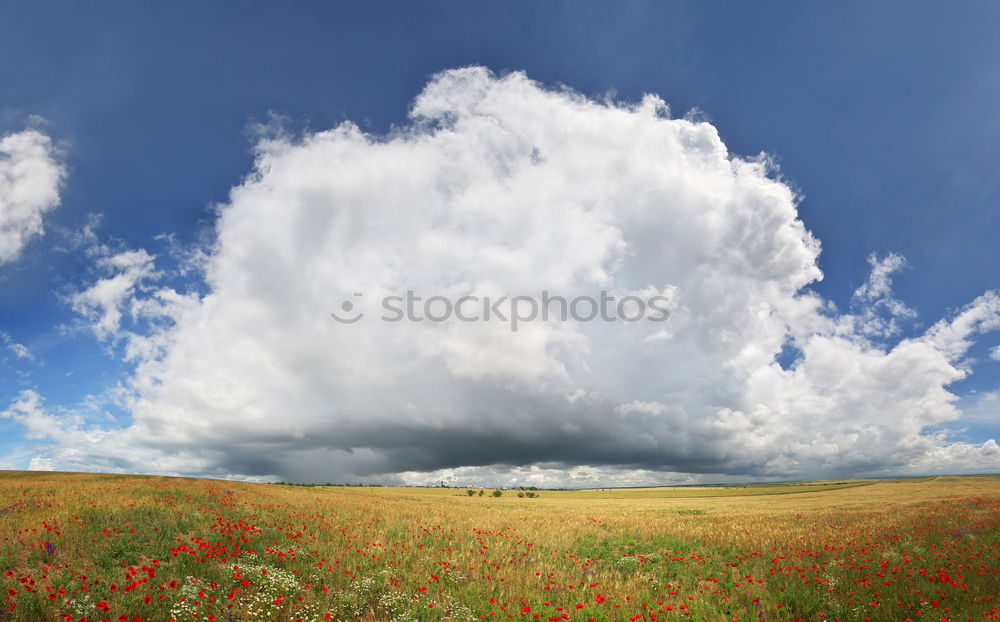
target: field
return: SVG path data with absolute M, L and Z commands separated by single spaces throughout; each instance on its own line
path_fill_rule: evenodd
M 997 619 L 1000 596 L 1000 476 L 976 476 L 870 481 L 809 482 L 787 485 L 539 492 L 537 498 L 519 497 L 517 491 L 469 496 L 465 489 L 309 487 L 137 476 L 0 472 L 0 578 L 4 600 L 0 620 L 156 621 L 341 620 L 598 620 L 821 620 L 864 621 Z

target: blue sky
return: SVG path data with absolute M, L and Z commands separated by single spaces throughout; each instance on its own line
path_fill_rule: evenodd
M 96 336 L 70 299 L 102 276 L 94 245 L 149 251 L 165 283 L 179 292 L 209 293 L 213 287 L 196 271 L 181 273 L 169 251 L 211 244 L 218 226 L 216 210 L 254 169 L 258 124 L 281 124 L 286 135 L 302 136 L 350 121 L 372 136 L 408 126 L 415 99 L 440 71 L 480 65 L 500 76 L 519 71 L 549 89 L 564 85 L 589 98 L 634 102 L 655 93 L 669 105 L 671 116 L 708 120 L 732 155 L 751 157 L 764 151 L 777 161 L 782 181 L 801 195 L 797 215 L 823 248 L 817 262 L 825 277 L 807 288 L 845 314 L 860 303 L 852 295 L 869 279 L 869 258 L 899 254 L 907 261 L 892 279 L 893 296 L 916 313 L 875 345 L 884 350 L 958 313 L 984 292 L 999 289 L 1000 171 L 996 147 L 1000 131 L 1000 43 L 994 34 L 1000 11 L 995 3 L 969 2 L 956 9 L 937 3 L 529 3 L 302 3 L 292 9 L 276 3 L 125 3 L 100 5 L 14 1 L 0 12 L 0 136 L 33 129 L 51 138 L 53 157 L 65 167 L 58 206 L 44 213 L 44 235 L 33 236 L 14 261 L 0 265 L 0 331 L 32 353 L 29 359 L 7 352 L 0 359 L 0 411 L 31 391 L 43 398 L 47 413 L 109 430 L 130 425 L 137 402 L 109 397 L 110 392 L 135 378 L 136 359 L 123 360 L 126 338 Z M 949 429 L 956 441 L 978 444 L 1000 436 L 1000 411 L 977 397 L 1000 390 L 1000 363 L 989 358 L 1000 334 L 984 329 L 957 363 L 973 373 L 946 386 L 974 416 L 928 423 L 922 430 Z M 504 478 L 500 473 L 547 463 L 539 454 L 512 452 L 496 459 L 501 469 L 449 460 L 388 460 L 391 468 L 332 471 L 343 478 L 447 471 L 457 477 Z M 42 446 L 67 443 L 55 434 L 31 436 L 15 416 L 0 419 L 0 453 L 9 467 L 26 468 Z M 777 473 L 738 463 L 684 469 L 680 461 L 606 457 L 608 468 L 639 464 L 653 472 L 767 476 Z M 244 466 L 235 458 L 204 472 L 250 477 L 310 477 L 282 460 L 268 466 Z M 778 358 L 787 368 L 800 350 L 790 344 Z M 552 471 L 589 467 L 558 459 Z M 56 458 L 39 464 L 88 468 Z M 88 394 L 100 406 L 87 410 Z M 110 467 L 136 470 L 134 462 Z M 480 394 L 504 389 L 477 387 Z

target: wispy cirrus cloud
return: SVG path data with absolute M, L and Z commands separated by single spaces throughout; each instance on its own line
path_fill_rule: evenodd
M 907 265 L 905 258 L 895 253 L 890 253 L 881 258 L 874 254 L 869 256 L 868 261 L 871 268 L 868 278 L 864 284 L 855 290 L 852 301 L 859 310 L 858 317 L 860 331 L 871 337 L 891 337 L 900 333 L 902 329 L 901 322 L 914 319 L 917 312 L 908 306 L 893 295 L 892 282 L 894 274 L 904 269 Z
M 18 359 L 33 360 L 34 357 L 30 350 L 24 345 L 15 341 L 7 332 L 0 332 L 0 345 L 2 345 L 12 354 Z

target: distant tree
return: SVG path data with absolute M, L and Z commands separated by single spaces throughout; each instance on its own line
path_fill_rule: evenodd
M 471 489 L 467 490 L 467 495 L 470 497 L 474 496 L 476 493 L 476 491 Z
M 484 490 L 479 490 L 478 494 L 480 497 L 484 495 Z
M 503 492 L 499 489 L 496 489 L 491 493 L 493 497 L 498 497 L 502 496 Z
M 525 493 L 523 492 L 518 492 L 517 495 L 517 497 L 521 498 L 525 497 Z

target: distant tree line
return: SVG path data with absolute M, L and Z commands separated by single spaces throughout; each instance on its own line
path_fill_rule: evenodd
M 278 485 L 308 487 L 332 487 L 336 486 L 343 487 L 387 487 L 383 484 L 347 483 L 309 483 L 289 482 L 285 482 L 268 482 L 275 485 Z
M 518 489 L 516 495 L 520 498 L 535 498 L 540 496 L 540 494 L 533 491 L 538 489 L 533 487 L 531 490 L 525 489 Z M 467 494 L 469 497 L 478 496 L 482 497 L 485 493 L 485 490 L 467 489 Z M 501 497 L 503 494 L 503 490 L 498 488 L 494 490 L 490 493 L 492 497 Z
M 312 483 L 290 482 L 281 481 L 279 482 L 267 482 L 276 485 L 307 487 L 390 487 L 385 484 L 375 483 Z M 540 489 L 535 486 L 520 486 L 507 488 L 506 490 L 516 491 L 518 497 L 523 497 L 532 498 L 541 496 L 536 492 L 540 490 L 559 491 L 569 490 L 564 488 L 550 488 Z M 468 496 L 483 496 L 486 490 L 475 489 L 467 489 Z M 502 496 L 504 488 L 498 488 L 493 490 L 490 494 L 495 497 Z M 442 482 L 438 487 L 451 489 L 456 488 L 463 488 L 464 486 L 457 486 L 446 485 Z

